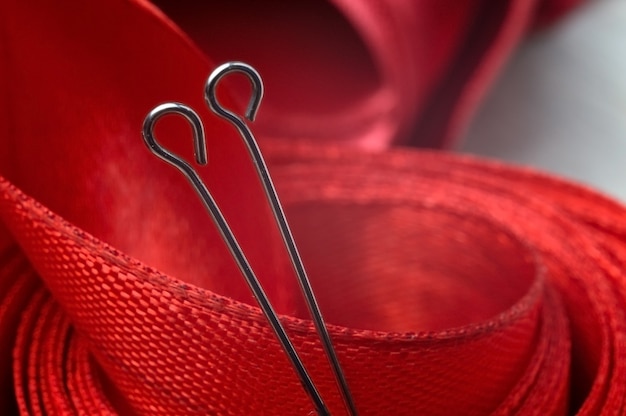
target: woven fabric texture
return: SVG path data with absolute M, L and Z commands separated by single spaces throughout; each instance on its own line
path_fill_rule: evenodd
M 435 153 L 395 151 L 380 155 L 358 155 L 332 147 L 289 146 L 278 144 L 267 148 L 274 175 L 324 314 L 361 414 L 502 415 L 623 414 L 626 370 L 623 264 L 626 209 L 587 189 L 534 172 L 483 161 Z M 260 311 L 254 306 L 184 282 L 184 276 L 171 277 L 132 259 L 63 220 L 4 180 L 1 184 L 0 216 L 20 247 L 8 245 L 2 257 L 1 357 L 5 370 L 12 367 L 13 379 L 4 377 L 5 404 L 16 400 L 21 414 L 253 414 L 310 415 L 313 409 Z M 293 291 L 293 311 L 281 317 L 334 414 L 342 414 L 342 403 L 298 291 Z M 292 276 L 261 276 L 274 289 Z

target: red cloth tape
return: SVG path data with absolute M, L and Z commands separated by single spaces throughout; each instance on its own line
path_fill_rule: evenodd
M 623 266 L 626 210 L 618 204 L 587 189 L 532 171 L 448 154 L 395 151 L 380 155 L 359 154 L 336 148 L 276 145 L 267 149 L 273 173 L 324 312 L 361 414 L 502 415 L 621 414 L 623 410 L 626 359 Z M 8 368 L 12 365 L 17 405 L 23 414 L 294 414 L 310 414 L 312 407 L 257 307 L 191 285 L 143 265 L 69 224 L 4 180 L 1 184 L 0 215 L 23 251 L 8 248 L 2 259 L 1 360 Z M 280 293 L 281 282 L 292 276 L 262 276 L 273 288 L 270 296 L 293 296 L 294 311 L 282 318 L 334 414 L 342 414 L 342 405 L 323 354 L 298 293 Z

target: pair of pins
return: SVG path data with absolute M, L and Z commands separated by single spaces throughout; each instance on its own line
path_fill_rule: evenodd
M 326 355 L 330 363 L 347 411 L 352 415 L 357 414 L 353 399 L 304 267 L 264 160 L 254 137 L 245 120 L 253 121 L 258 110 L 264 91 L 262 80 L 257 71 L 249 65 L 239 62 L 230 62 L 220 66 L 213 71 L 206 82 L 204 94 L 206 103 L 215 114 L 225 119 L 236 128 L 244 140 L 262 183 L 291 262 Z M 192 126 L 196 162 L 201 165 L 207 165 L 207 153 L 204 129 L 199 116 L 193 109 L 183 104 L 171 102 L 157 106 L 146 116 L 143 127 L 144 142 L 155 155 L 181 171 L 187 178 L 207 209 L 238 266 L 241 272 L 282 347 L 286 353 L 305 390 L 313 402 L 319 415 L 330 415 L 329 411 L 278 317 L 273 307 L 229 226 L 211 194 L 191 164 L 161 146 L 155 139 L 154 126 L 161 117 L 172 114 L 184 117 Z M 216 86 L 223 77 L 234 72 L 245 74 L 252 84 L 252 95 L 244 118 L 221 106 L 216 97 Z

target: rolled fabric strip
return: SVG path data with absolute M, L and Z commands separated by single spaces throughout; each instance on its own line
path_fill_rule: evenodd
M 375 155 L 326 146 L 273 143 L 265 151 L 319 301 L 361 414 L 504 415 L 622 414 L 626 372 L 623 262 L 626 257 L 624 207 L 590 190 L 540 173 L 487 161 L 440 153 L 393 151 Z M 3 353 L 4 364 L 13 370 L 16 402 L 22 414 L 309 414 L 313 409 L 259 309 L 253 304 L 163 273 L 132 258 L 67 222 L 5 180 L 0 183 L 0 217 L 21 249 L 7 248 L 2 263 L 3 309 L 19 304 L 23 313 L 1 313 L 2 351 L 13 348 L 12 356 Z M 342 414 L 342 402 L 298 290 L 284 292 L 294 278 L 288 274 L 263 275 L 270 297 L 293 297 L 281 318 L 333 414 Z M 172 240 L 170 256 L 186 256 Z M 233 278 L 226 274 L 205 279 Z
M 11 168 L 19 172 L 21 151 L 30 154 L 29 132 L 34 138 L 57 129 L 63 131 L 69 121 L 73 130 L 112 129 L 117 134 L 140 123 L 147 110 L 161 101 L 176 99 L 190 104 L 202 102 L 194 93 L 214 63 L 236 59 L 251 63 L 264 75 L 269 92 L 257 124 L 259 138 L 305 138 L 320 142 L 339 142 L 370 149 L 382 149 L 399 144 L 426 147 L 452 147 L 461 136 L 475 110 L 504 63 L 532 25 L 537 12 L 543 22 L 571 8 L 580 0 L 469 0 L 459 1 L 339 0 L 200 2 L 157 0 L 153 3 L 145 0 L 67 0 L 61 8 L 55 2 L 4 0 L 0 5 L 0 135 L 22 138 L 0 142 L 0 164 L 5 177 Z M 236 85 L 226 92 L 234 100 L 244 104 L 248 98 L 247 84 Z

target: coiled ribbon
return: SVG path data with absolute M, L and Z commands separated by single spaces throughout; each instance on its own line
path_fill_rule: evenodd
M 360 154 L 339 148 L 276 143 L 264 149 L 321 306 L 361 414 L 498 415 L 623 414 L 626 382 L 626 338 L 624 263 L 626 256 L 626 210 L 620 205 L 588 189 L 530 170 L 450 154 L 395 150 L 380 154 Z M 18 244 L 4 250 L 0 269 L 0 319 L 3 409 L 15 402 L 21 414 L 254 414 L 311 415 L 312 407 L 263 317 L 253 302 L 242 302 L 164 274 L 133 259 L 67 222 L 3 179 L 0 183 L 0 217 Z M 270 276 L 269 297 L 292 296 L 293 311 L 281 317 L 334 415 L 342 413 L 341 400 L 313 328 L 296 291 L 285 293 L 282 281 L 292 277 Z

